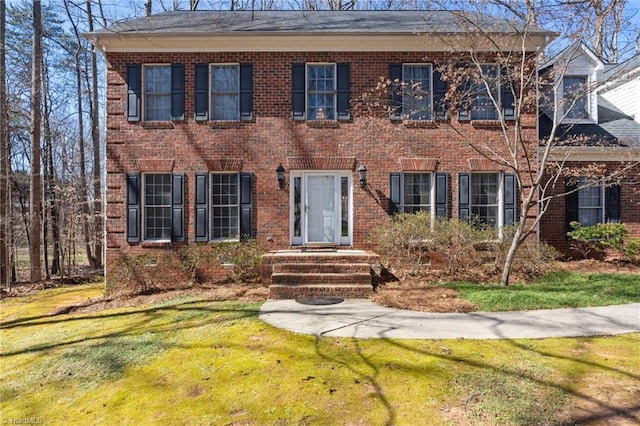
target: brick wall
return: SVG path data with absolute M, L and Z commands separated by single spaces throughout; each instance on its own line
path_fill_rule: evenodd
M 549 195 L 553 197 L 546 212 L 540 222 L 540 240 L 554 246 L 565 256 L 570 257 L 583 256 L 571 250 L 570 242 L 566 234 L 570 229 L 567 224 L 565 198 L 559 195 L 565 192 L 565 178 L 560 178 L 554 189 L 549 190 Z M 636 165 L 624 173 L 624 177 L 619 181 L 621 194 L 620 215 L 620 222 L 624 225 L 631 235 L 640 236 L 640 187 L 638 183 L 638 176 L 640 172 L 640 165 Z M 609 176 L 632 163 L 602 162 L 602 175 Z M 578 174 L 580 169 L 585 168 L 585 163 L 577 162 L 566 162 L 563 167 L 567 173 L 573 170 Z
M 468 142 L 495 144 L 497 150 L 504 146 L 502 130 L 495 126 L 467 122 L 458 123 L 454 113 L 449 121 L 427 126 L 415 126 L 391 121 L 386 117 L 356 116 L 350 121 L 327 126 L 291 120 L 291 64 L 295 62 L 350 62 L 351 100 L 374 87 L 380 78 L 388 76 L 388 64 L 394 62 L 437 62 L 447 60 L 443 53 L 424 58 L 424 53 L 218 53 L 132 54 L 108 53 L 107 84 L 107 195 L 106 220 L 108 261 L 123 253 L 138 253 L 149 247 L 164 246 L 152 243 L 128 244 L 125 237 L 125 173 L 157 170 L 185 174 L 185 229 L 188 242 L 193 240 L 194 173 L 211 171 L 221 167 L 231 167 L 254 174 L 254 226 L 258 242 L 267 251 L 289 247 L 289 191 L 278 189 L 275 170 L 280 163 L 287 169 L 286 182 L 289 183 L 289 171 L 300 159 L 336 157 L 338 162 L 353 164 L 354 202 L 353 246 L 366 249 L 365 241 L 370 229 L 386 220 L 389 190 L 389 173 L 417 163 L 409 159 L 422 159 L 422 164 L 436 164 L 436 170 L 449 173 L 449 212 L 454 218 L 457 214 L 457 172 L 470 172 L 470 159 L 479 157 Z M 193 87 L 194 63 L 251 62 L 254 68 L 254 121 L 238 123 L 194 122 Z M 126 83 L 126 63 L 184 63 L 186 76 L 185 121 L 166 123 L 128 123 L 125 116 Z M 534 142 L 536 129 L 535 114 L 529 113 L 523 116 L 524 138 Z M 368 169 L 368 185 L 365 190 L 357 186 L 357 164 L 365 164 Z

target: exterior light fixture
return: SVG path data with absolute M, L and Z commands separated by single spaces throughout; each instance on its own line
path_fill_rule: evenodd
M 365 187 L 365 186 L 367 182 L 367 169 L 365 165 L 361 163 L 357 170 L 359 178 L 359 183 L 361 188 Z
M 284 176 L 285 170 L 281 163 L 277 168 L 276 170 L 277 176 L 278 185 L 281 190 L 284 188 L 284 180 L 285 180 Z

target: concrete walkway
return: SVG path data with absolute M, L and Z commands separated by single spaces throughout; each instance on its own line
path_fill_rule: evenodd
M 428 313 L 387 308 L 367 300 L 353 299 L 330 305 L 303 305 L 293 300 L 267 300 L 260 309 L 260 319 L 276 327 L 303 334 L 336 337 L 406 339 L 508 339 L 613 335 L 640 331 L 640 303 L 592 308 L 542 310 L 518 312 Z

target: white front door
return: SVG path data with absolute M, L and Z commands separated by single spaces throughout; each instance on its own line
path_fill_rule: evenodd
M 291 215 L 292 245 L 351 245 L 351 180 L 349 172 L 332 172 L 308 172 L 292 173 Z

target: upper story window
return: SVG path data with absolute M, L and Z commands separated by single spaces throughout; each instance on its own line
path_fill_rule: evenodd
M 293 120 L 347 120 L 351 118 L 350 111 L 350 63 L 293 63 L 291 69 L 291 94 L 292 116 Z
M 402 69 L 402 79 L 403 83 L 402 90 L 402 117 L 411 120 L 432 120 L 433 103 L 431 87 L 432 85 L 432 66 L 429 64 L 403 64 Z
M 239 106 L 240 92 L 239 67 L 236 63 L 231 65 L 211 65 L 211 120 L 239 120 L 240 113 Z
M 233 64 L 209 64 L 200 63 L 195 64 L 194 77 L 194 117 L 196 121 L 218 120 L 227 121 L 251 121 L 253 117 L 253 67 L 251 63 Z
M 307 64 L 307 119 L 312 120 L 331 120 L 335 119 L 336 92 L 336 71 L 335 64 Z
M 588 78 L 586 75 L 577 75 L 573 76 L 563 76 L 563 91 L 562 102 L 565 119 L 576 120 L 584 120 L 589 118 L 588 99 L 588 86 L 587 88 Z
M 127 95 L 126 100 L 126 117 L 129 122 L 137 122 L 141 120 L 150 121 L 159 121 L 184 120 L 184 89 L 185 85 L 184 70 L 184 64 L 176 63 L 169 65 L 142 65 L 138 63 L 126 64 Z
M 171 120 L 171 65 L 146 65 L 143 67 L 144 73 L 143 79 L 144 81 L 144 95 L 143 99 L 144 111 L 144 121 L 166 121 Z
M 499 98 L 500 89 L 499 78 L 499 66 L 496 64 L 484 64 L 479 67 L 480 74 L 470 85 L 471 106 L 470 106 L 471 120 L 498 120 L 498 112 L 496 106 L 500 105 Z

